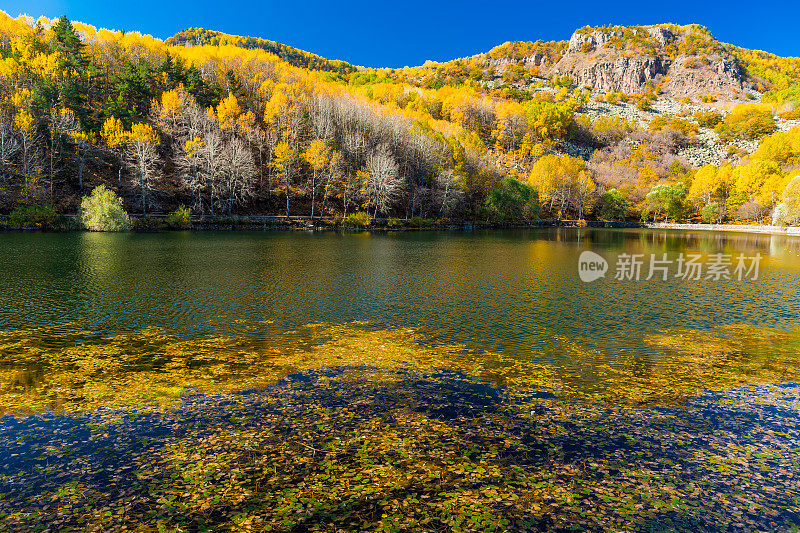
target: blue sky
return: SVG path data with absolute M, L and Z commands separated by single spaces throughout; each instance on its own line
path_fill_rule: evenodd
M 455 1 L 407 0 L 401 2 L 357 1 L 340 3 L 309 0 L 297 3 L 250 0 L 235 2 L 201 0 L 173 2 L 150 0 L 123 2 L 116 0 L 2 0 L 0 8 L 14 16 L 23 13 L 35 16 L 67 16 L 99 27 L 134 30 L 165 38 L 186 27 L 202 27 L 234 34 L 262 37 L 281 42 L 333 59 L 342 59 L 358 65 L 396 67 L 422 64 L 426 59 L 445 60 L 476 54 L 508 40 L 567 40 L 574 29 L 585 25 L 675 23 L 698 23 L 709 27 L 718 39 L 745 47 L 765 50 L 784 56 L 800 56 L 800 35 L 797 31 L 800 8 L 798 0 L 753 1 L 647 0 L 610 2 L 603 0 L 477 2 L 472 0 Z

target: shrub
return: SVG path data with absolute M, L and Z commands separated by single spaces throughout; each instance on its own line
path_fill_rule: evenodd
M 402 225 L 401 221 L 397 218 L 392 218 L 390 217 L 387 221 L 387 226 L 391 228 L 398 227 Z
M 790 181 L 783 192 L 783 203 L 779 204 L 781 209 L 776 208 L 776 217 L 778 223 L 783 223 L 792 225 L 800 223 L 800 174 Z
M 11 212 L 9 217 L 11 225 L 15 227 L 51 227 L 55 224 L 56 218 L 55 209 L 51 206 L 18 206 Z
M 627 213 L 627 202 L 620 191 L 616 189 L 609 189 L 601 196 L 597 210 L 598 217 L 603 220 L 624 220 Z
M 710 95 L 703 95 L 700 100 L 704 103 L 713 103 L 717 101 L 716 97 L 712 95 L 708 94 Z
M 722 118 L 721 114 L 715 111 L 699 111 L 694 114 L 694 118 L 698 123 L 701 127 L 712 128 L 721 122 L 722 122 Z
M 736 107 L 730 114 L 725 117 L 723 122 L 716 126 L 715 130 L 723 142 L 730 142 L 738 139 L 753 140 L 773 132 L 777 127 L 771 109 L 766 106 L 754 104 L 743 104 Z
M 148 215 L 141 218 L 132 219 L 130 226 L 132 230 L 145 232 L 150 231 L 158 231 L 163 229 L 167 226 L 165 220 L 153 218 Z
M 642 111 L 650 111 L 652 108 L 652 99 L 648 96 L 644 96 L 638 100 L 637 104 L 637 108 Z
M 567 104 L 557 104 L 541 101 L 531 101 L 524 104 L 528 125 L 540 139 L 547 141 L 553 141 L 566 138 L 572 129 L 574 121 L 574 116 L 572 107 Z
M 346 228 L 362 228 L 367 227 L 372 223 L 372 218 L 370 214 L 366 212 L 359 212 L 348 215 L 342 222 L 342 226 Z
M 434 221 L 430 219 L 427 219 L 417 216 L 408 219 L 408 226 L 414 228 L 429 227 L 434 225 Z
M 498 222 L 511 221 L 526 221 L 537 218 L 539 213 L 539 199 L 538 190 L 534 187 L 511 178 L 505 178 L 488 196 L 484 205 L 484 212 L 488 219 Z
M 769 161 L 773 161 L 783 168 L 800 166 L 800 128 L 794 128 L 788 131 L 776 133 L 766 137 L 762 140 L 756 151 L 752 155 L 752 160 Z
M 700 212 L 702 221 L 705 223 L 721 223 L 724 218 L 726 210 L 726 207 L 724 203 L 716 202 L 711 202 L 703 207 Z
M 602 145 L 610 145 L 618 142 L 637 129 L 636 123 L 620 117 L 606 116 L 600 116 L 590 122 L 588 117 L 585 118 L 584 127 L 595 141 Z
M 80 219 L 85 228 L 92 231 L 124 231 L 130 228 L 130 220 L 122 205 L 122 199 L 104 185 L 100 185 L 93 190 L 90 196 L 83 198 L 81 204 Z
M 192 227 L 191 218 L 191 209 L 181 205 L 172 213 L 166 218 L 166 224 L 173 229 L 188 229 Z
M 686 120 L 676 118 L 654 117 L 649 124 L 649 129 L 652 131 L 662 131 L 666 128 L 669 128 L 688 136 L 695 135 L 700 131 L 697 125 Z

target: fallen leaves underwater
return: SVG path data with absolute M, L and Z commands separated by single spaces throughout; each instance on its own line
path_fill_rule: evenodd
M 7 414 L 0 421 L 0 530 L 271 531 L 797 531 L 800 524 L 800 333 L 731 326 L 715 332 L 663 331 L 646 340 L 661 351 L 657 360 L 628 358 L 613 362 L 568 340 L 554 337 L 566 357 L 579 356 L 592 377 L 533 358 L 526 360 L 495 354 L 474 354 L 462 346 L 432 344 L 412 329 L 376 329 L 368 324 L 313 325 L 270 338 L 249 334 L 187 340 L 158 329 L 104 337 L 66 327 L 0 332 L 0 409 Z

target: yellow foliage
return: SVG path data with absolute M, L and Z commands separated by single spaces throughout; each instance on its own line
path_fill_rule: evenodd
M 726 165 L 720 168 L 714 165 L 706 165 L 697 171 L 688 192 L 687 198 L 691 201 L 702 206 L 711 202 L 714 197 L 723 195 L 725 191 L 733 185 L 733 169 L 730 165 Z
M 119 148 L 127 142 L 127 135 L 125 134 L 122 122 L 114 116 L 107 118 L 101 128 L 101 136 L 105 143 L 111 148 Z
M 231 129 L 235 127 L 237 123 L 237 120 L 242 112 L 242 111 L 234 94 L 230 94 L 224 99 L 223 99 L 217 107 L 216 112 L 220 129 Z
M 788 131 L 776 133 L 764 138 L 755 152 L 751 156 L 751 160 L 771 161 L 776 163 L 782 167 L 792 167 L 800 164 L 800 127 L 796 127 Z
M 29 89 L 25 88 L 17 88 L 12 94 L 11 101 L 15 108 L 21 109 L 28 108 L 31 102 L 31 93 Z
M 777 164 L 773 162 L 758 161 L 754 161 L 736 168 L 736 180 L 735 185 L 736 191 L 754 200 L 762 205 L 769 205 L 773 203 L 775 189 L 784 178 Z M 785 186 L 785 182 L 778 192 L 778 197 Z
M 289 143 L 282 141 L 275 147 L 274 152 L 275 159 L 273 164 L 279 171 L 284 172 L 288 169 L 289 163 L 293 157 L 294 153 Z
M 189 159 L 195 156 L 205 145 L 204 141 L 199 137 L 195 137 L 185 142 L 184 146 L 184 150 L 186 153 L 186 158 Z
M 303 153 L 303 159 L 316 171 L 322 169 L 326 164 L 330 155 L 329 149 L 324 141 L 316 139 L 310 143 L 308 147 Z
M 131 132 L 128 134 L 131 141 L 143 144 L 159 144 L 160 138 L 158 134 L 150 125 L 142 123 L 137 123 L 132 125 Z
M 161 113 L 163 117 L 173 118 L 178 115 L 182 111 L 186 101 L 187 93 L 182 84 L 180 86 L 170 91 L 166 91 L 162 94 L 161 101 Z
M 33 117 L 28 111 L 24 110 L 19 110 L 14 117 L 14 124 L 18 131 L 23 132 L 29 131 L 32 126 L 33 122 Z
M 529 183 L 538 189 L 540 200 L 544 202 L 551 200 L 555 196 L 562 195 L 573 186 L 591 181 L 590 175 L 584 161 L 567 155 L 559 155 L 551 154 L 542 157 L 534 163 L 528 178 Z

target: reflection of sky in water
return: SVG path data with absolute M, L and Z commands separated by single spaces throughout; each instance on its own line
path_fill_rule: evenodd
M 148 326 L 161 326 L 191 336 L 236 331 L 238 321 L 275 321 L 267 327 L 281 330 L 308 323 L 368 320 L 388 326 L 418 326 L 438 340 L 520 355 L 534 354 L 558 358 L 557 347 L 569 342 L 608 354 L 642 352 L 642 335 L 664 328 L 713 328 L 720 325 L 745 323 L 782 328 L 795 327 L 800 316 L 800 238 L 752 234 L 618 230 L 548 229 L 486 233 L 312 234 L 308 233 L 20 234 L 0 234 L 0 326 L 10 328 L 75 323 L 76 328 L 113 332 L 135 331 Z M 680 253 L 763 254 L 761 277 L 757 282 L 660 280 L 634 282 L 614 280 L 614 261 L 618 253 L 666 254 L 673 260 Z M 588 248 L 608 258 L 611 270 L 605 279 L 585 285 L 577 277 L 577 257 Z

